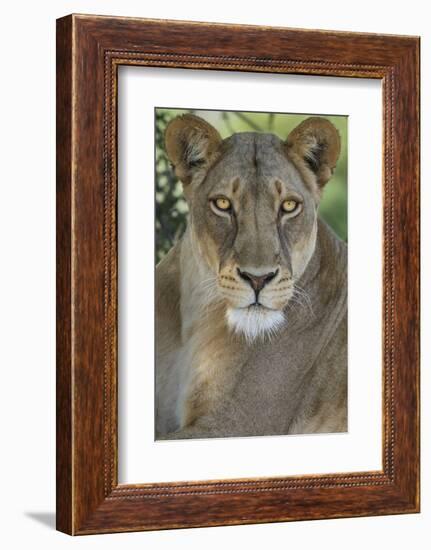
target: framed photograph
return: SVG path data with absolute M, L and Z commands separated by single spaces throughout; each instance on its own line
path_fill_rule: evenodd
M 419 512 L 419 37 L 108 17 L 72 15 L 57 20 L 57 528 L 68 535 Z

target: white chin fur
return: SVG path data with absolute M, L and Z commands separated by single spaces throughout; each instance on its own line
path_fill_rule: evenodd
M 244 335 L 247 341 L 251 342 L 260 337 L 264 338 L 273 336 L 285 321 L 285 317 L 282 311 L 268 309 L 261 307 L 252 307 L 248 308 L 228 308 L 226 313 L 228 325 L 235 333 Z

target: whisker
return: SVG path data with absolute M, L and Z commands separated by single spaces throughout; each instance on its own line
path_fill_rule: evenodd
M 308 309 L 312 317 L 316 317 L 315 316 L 311 300 L 308 293 L 296 283 L 293 286 L 293 294 L 291 300 L 295 301 L 303 307 Z

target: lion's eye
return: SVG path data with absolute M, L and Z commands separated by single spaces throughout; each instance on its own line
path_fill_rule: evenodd
M 222 198 L 222 197 L 214 200 L 213 203 L 216 207 L 217 208 L 222 211 L 227 211 L 231 209 L 231 202 L 226 198 Z
M 284 201 L 283 202 L 281 206 L 282 211 L 286 213 L 291 213 L 295 211 L 298 208 L 299 204 L 297 201 L 289 199 Z

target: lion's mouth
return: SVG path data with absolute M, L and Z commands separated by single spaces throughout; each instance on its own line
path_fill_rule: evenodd
M 254 302 L 243 308 L 240 308 L 250 311 L 278 311 L 275 309 L 265 305 L 260 302 Z

